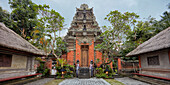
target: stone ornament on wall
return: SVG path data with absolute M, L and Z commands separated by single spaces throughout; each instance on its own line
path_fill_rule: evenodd
M 89 46 L 92 45 L 92 41 L 93 39 L 85 37 L 77 39 L 79 43 L 77 44 L 80 45 L 82 44 L 80 43 L 85 43 L 83 44 L 89 43 Z

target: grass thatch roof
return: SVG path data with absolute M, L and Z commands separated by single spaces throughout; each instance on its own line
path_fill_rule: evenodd
M 38 49 L 31 44 L 16 33 L 10 29 L 5 26 L 4 24 L 0 23 L 0 46 L 6 47 L 8 48 L 17 50 L 26 52 L 38 55 L 44 55 L 46 54 L 42 51 Z
M 162 31 L 150 39 L 146 41 L 142 44 L 140 45 L 135 49 L 126 55 L 127 56 L 133 56 L 145 53 L 154 51 L 163 49 L 170 48 L 170 27 Z

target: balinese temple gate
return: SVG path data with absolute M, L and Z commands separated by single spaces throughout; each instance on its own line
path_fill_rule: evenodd
M 66 58 L 68 63 L 72 65 L 78 60 L 79 60 L 80 67 L 89 67 L 90 63 L 91 60 L 96 61 L 96 59 L 100 59 L 98 60 L 102 61 L 102 53 L 100 52 L 96 49 L 95 48 L 96 45 L 101 43 L 102 41 L 102 39 L 98 39 L 97 37 L 102 33 L 99 27 L 95 17 L 93 13 L 93 8 L 89 8 L 87 4 L 83 4 L 79 7 L 81 8 L 76 8 L 76 13 L 71 24 L 71 26 L 68 30 L 68 32 L 66 36 L 65 35 L 65 40 L 68 44 L 67 48 L 69 52 L 67 54 L 67 58 Z M 100 62 L 96 65 L 98 66 L 103 62 Z

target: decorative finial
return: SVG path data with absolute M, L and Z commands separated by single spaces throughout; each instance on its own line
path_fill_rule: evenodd
M 83 8 L 87 9 L 88 7 L 88 5 L 86 4 L 81 4 L 80 8 L 85 9 Z

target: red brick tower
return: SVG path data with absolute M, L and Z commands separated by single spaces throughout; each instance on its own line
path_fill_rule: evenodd
M 72 65 L 78 60 L 81 62 L 79 63 L 81 67 L 88 67 L 90 63 L 91 59 L 92 60 L 95 62 L 98 58 L 101 61 L 102 61 L 102 53 L 100 52 L 96 49 L 95 48 L 96 45 L 101 43 L 102 41 L 102 39 L 98 39 L 97 37 L 101 34 L 101 31 L 99 27 L 95 17 L 93 13 L 93 8 L 88 8 L 88 6 L 87 4 L 83 4 L 79 7 L 81 8 L 76 8 L 76 13 L 71 24 L 71 26 L 68 30 L 68 32 L 66 36 L 65 35 L 65 40 L 68 44 L 67 48 L 69 52 L 67 54 L 67 62 Z M 100 62 L 100 63 L 98 65 L 102 63 Z

